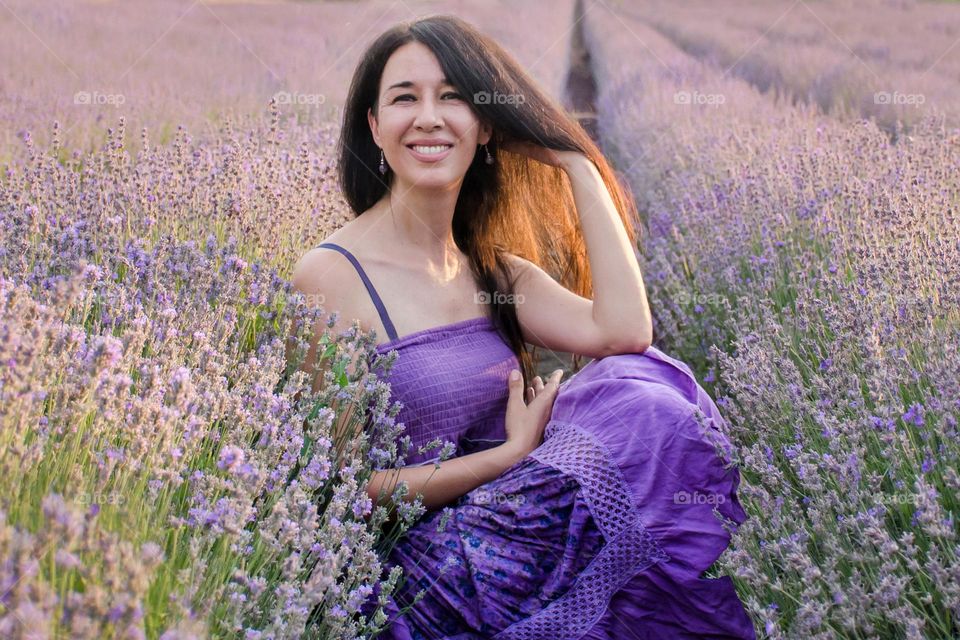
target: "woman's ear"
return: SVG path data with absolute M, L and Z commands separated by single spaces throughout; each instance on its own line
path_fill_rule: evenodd
M 367 115 L 368 119 L 368 123 L 370 127 L 373 138 L 378 147 L 383 148 L 379 140 L 379 127 L 376 118 L 372 113 L 372 109 L 368 108 Z
M 492 137 L 493 130 L 491 125 L 487 123 L 483 123 L 480 127 L 480 134 L 478 137 L 478 144 L 483 145 L 489 143 Z

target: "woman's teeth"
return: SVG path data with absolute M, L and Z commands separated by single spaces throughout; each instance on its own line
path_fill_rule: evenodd
M 440 153 L 451 147 L 442 145 L 438 146 L 422 146 L 414 145 L 412 148 L 419 153 L 426 154 L 435 154 Z

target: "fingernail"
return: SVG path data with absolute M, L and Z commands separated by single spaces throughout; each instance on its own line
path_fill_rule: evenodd
M 511 371 L 510 375 L 510 379 L 513 381 L 519 380 L 520 378 L 520 371 L 515 369 Z

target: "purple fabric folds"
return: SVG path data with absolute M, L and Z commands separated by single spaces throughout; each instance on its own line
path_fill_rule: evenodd
M 699 577 L 729 545 L 729 536 L 713 511 L 739 526 L 747 517 L 735 493 L 741 478 L 736 468 L 726 464 L 729 445 L 717 407 L 696 381 L 687 366 L 653 347 L 640 354 L 623 354 L 593 361 L 561 386 L 541 447 L 495 480 L 472 491 L 450 506 L 445 531 L 437 532 L 444 511 L 430 512 L 397 543 L 386 564 L 403 566 L 407 581 L 388 607 L 395 621 L 381 637 L 400 639 L 439 638 L 555 639 L 570 638 L 755 638 L 755 632 L 729 577 L 707 579 Z M 480 432 L 467 423 L 446 424 L 451 397 L 464 420 L 477 415 L 489 445 L 502 440 L 508 369 L 518 365 L 489 322 L 469 321 L 420 333 L 380 346 L 381 352 L 397 347 L 401 357 L 390 378 L 394 395 L 405 404 L 398 420 L 425 442 L 439 432 L 462 440 Z M 423 589 L 425 595 L 402 616 L 397 615 Z M 465 393 L 463 377 L 475 381 Z

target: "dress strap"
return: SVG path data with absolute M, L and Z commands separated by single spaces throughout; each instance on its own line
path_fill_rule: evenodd
M 338 251 L 350 260 L 361 278 L 379 314 L 382 323 L 386 330 L 389 340 L 397 340 L 397 335 L 394 326 L 379 295 L 368 277 L 358 261 L 353 254 L 341 246 L 330 242 L 326 242 L 317 246 L 317 248 L 331 248 Z

